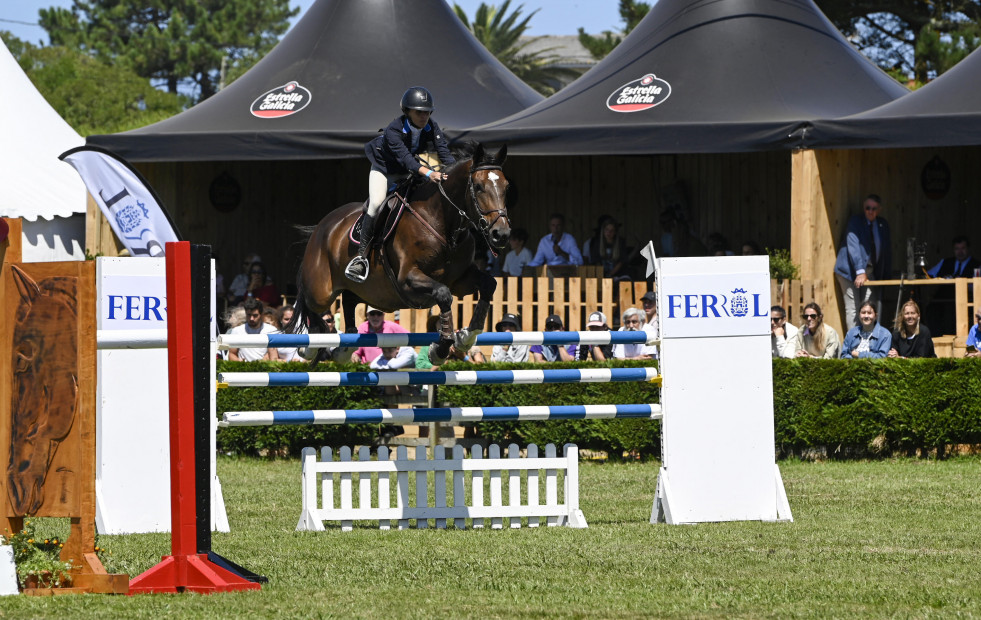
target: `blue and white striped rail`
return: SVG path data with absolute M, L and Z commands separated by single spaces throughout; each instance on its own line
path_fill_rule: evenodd
M 660 404 L 630 404 L 622 405 L 540 406 L 392 409 L 273 411 L 241 412 L 225 412 L 220 425 L 225 427 L 234 426 L 306 425 L 377 424 L 383 423 L 400 425 L 439 422 L 522 421 L 547 420 L 634 418 L 661 419 L 661 408 Z
M 333 347 L 379 347 L 422 346 L 438 343 L 439 333 L 384 334 L 269 334 L 221 335 L 218 339 L 218 349 L 240 348 Z M 564 345 L 573 344 L 596 345 L 619 344 L 658 344 L 659 340 L 645 330 L 631 331 L 528 332 L 499 332 L 478 334 L 476 345 Z
M 641 368 L 550 369 L 485 371 L 420 371 L 352 372 L 281 372 L 273 373 L 251 372 L 228 372 L 219 374 L 219 383 L 232 387 L 293 386 L 298 387 L 443 385 L 522 384 L 609 382 L 632 382 L 651 381 L 658 378 L 657 368 Z

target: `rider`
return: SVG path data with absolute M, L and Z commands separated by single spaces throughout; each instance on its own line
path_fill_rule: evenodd
M 442 165 L 451 165 L 454 161 L 440 127 L 429 117 L 434 109 L 434 99 L 426 88 L 415 86 L 408 89 L 402 96 L 401 107 L 403 114 L 391 122 L 382 134 L 373 139 L 365 145 L 365 152 L 371 164 L 369 176 L 369 197 L 362 225 L 358 255 L 352 259 L 346 268 L 345 275 L 354 282 L 363 282 L 368 276 L 368 263 L 366 258 L 374 233 L 375 218 L 387 195 L 389 186 L 413 171 L 435 182 L 440 182 L 447 179 L 446 173 L 434 170 L 416 160 L 413 154 L 435 150 Z

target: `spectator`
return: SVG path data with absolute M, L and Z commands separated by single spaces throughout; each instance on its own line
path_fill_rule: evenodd
M 789 359 L 795 357 L 796 353 L 796 341 L 798 330 L 795 326 L 787 322 L 786 317 L 786 310 L 781 306 L 775 305 L 771 307 L 771 353 L 773 358 L 785 358 Z
M 246 316 L 245 309 L 240 305 L 229 308 L 222 316 L 222 320 L 226 325 L 225 333 L 227 333 L 233 328 L 243 324 L 246 322 Z
M 524 266 L 532 260 L 533 256 L 530 250 L 526 246 L 528 235 L 527 231 L 523 228 L 516 228 L 511 231 L 509 242 L 512 249 L 505 258 L 503 265 L 503 275 L 508 276 L 521 277 Z
M 707 247 L 708 247 L 708 256 L 733 256 L 734 252 L 730 249 L 728 239 L 719 232 L 714 232 L 709 234 Z
M 742 244 L 741 250 L 741 255 L 745 256 L 749 256 L 766 255 L 755 241 L 747 241 Z
M 484 356 L 478 346 L 474 346 L 465 354 L 457 350 L 456 347 L 451 345 L 449 355 L 446 361 L 471 361 L 474 363 L 481 363 L 485 362 Z M 437 366 L 433 366 L 429 359 L 429 350 L 431 345 L 426 345 L 421 347 L 418 355 L 415 360 L 415 368 L 421 370 L 434 370 L 440 368 Z M 439 315 L 430 315 L 427 320 L 426 332 L 438 332 Z
M 796 356 L 829 359 L 835 359 L 839 357 L 840 349 L 840 337 L 836 330 L 824 324 L 821 309 L 818 304 L 811 302 L 804 307 L 803 317 L 804 321 L 802 327 L 798 332 L 795 343 Z
M 256 253 L 247 253 L 242 264 L 243 271 L 236 275 L 228 289 L 227 298 L 230 303 L 239 303 L 244 299 L 251 280 L 250 270 L 253 262 L 261 262 L 261 258 Z
M 959 235 L 952 240 L 953 256 L 944 259 L 938 263 L 926 273 L 932 277 L 946 278 L 967 277 L 973 277 L 974 270 L 981 267 L 981 262 L 972 256 L 970 241 L 967 236 Z
M 531 357 L 531 361 L 538 363 L 561 361 L 575 361 L 577 350 L 575 345 L 561 346 L 563 345 L 531 345 L 529 352 Z M 562 319 L 557 315 L 554 314 L 547 317 L 545 324 L 545 332 L 560 331 L 563 329 Z
M 659 338 L 659 322 L 657 310 L 656 294 L 652 291 L 648 291 L 642 296 L 641 301 L 645 316 L 646 325 L 650 327 L 653 331 L 655 338 Z M 657 349 L 656 345 L 652 345 L 655 349 L 655 358 Z
M 861 306 L 859 312 L 860 325 L 852 328 L 846 334 L 842 348 L 841 357 L 845 359 L 866 358 L 884 358 L 888 355 L 891 344 L 891 335 L 889 331 L 877 323 L 877 314 L 875 305 L 871 302 L 864 302 Z
M 291 319 L 294 313 L 294 308 L 291 306 L 281 306 L 275 310 L 275 320 L 274 325 L 280 333 L 284 333 L 284 328 Z M 282 347 L 277 349 L 278 356 L 281 361 L 304 361 L 299 355 L 296 347 Z
M 401 347 L 382 347 L 380 355 L 373 360 L 369 365 L 371 369 L 380 370 L 395 370 L 414 367 L 418 356 L 412 347 L 403 346 Z
M 334 316 L 330 311 L 323 313 L 322 317 L 326 325 L 326 333 L 338 333 Z
M 578 360 L 586 360 L 591 358 L 596 361 L 605 361 L 613 359 L 612 344 L 607 344 L 603 345 L 579 345 L 578 356 Z M 596 311 L 589 315 L 586 326 L 588 331 L 610 331 L 605 314 L 600 311 Z
M 358 333 L 362 334 L 401 333 L 408 333 L 408 330 L 396 323 L 388 321 L 384 318 L 384 314 L 382 310 L 369 306 L 367 308 L 367 320 L 358 327 Z M 352 353 L 351 361 L 355 363 L 369 364 L 382 354 L 381 348 L 377 347 L 367 347 L 363 346 L 358 348 Z
M 643 343 L 637 344 L 615 344 L 612 348 L 613 357 L 617 359 L 654 359 L 658 356 L 656 346 Z M 653 328 L 645 323 L 646 315 L 644 311 L 638 308 L 629 308 L 622 314 L 622 327 L 617 331 L 646 331 L 649 339 L 656 338 Z
M 493 347 L 491 358 L 491 362 L 525 362 L 529 361 L 529 345 L 516 345 L 512 344 L 507 346 L 497 345 Z M 504 315 L 500 321 L 495 326 L 496 331 L 501 332 L 512 332 L 520 329 L 520 318 L 514 314 L 509 313 Z
M 262 320 L 263 305 L 261 301 L 249 297 L 243 304 L 247 322 L 230 330 L 228 335 L 257 334 L 268 334 L 276 332 L 275 328 Z M 244 348 L 229 348 L 228 353 L 228 360 L 235 361 L 279 360 L 278 351 L 274 348 L 263 349 L 259 348 Z
M 250 268 L 250 279 L 246 293 L 246 298 L 255 298 L 262 301 L 266 304 L 274 307 L 281 304 L 281 299 L 280 294 L 267 274 L 263 262 L 255 261 Z
M 981 308 L 976 308 L 975 313 L 975 323 L 969 331 L 966 343 L 967 352 L 965 357 L 981 357 L 981 334 L 978 333 L 981 331 Z
M 857 308 L 865 301 L 872 301 L 879 310 L 879 297 L 872 287 L 865 286 L 867 281 L 886 279 L 891 275 L 891 241 L 889 225 L 885 219 L 879 216 L 882 201 L 878 195 L 869 194 L 863 202 L 864 215 L 854 215 L 849 218 L 845 237 L 838 252 L 834 272 L 844 297 L 845 327 L 849 329 L 857 324 Z
M 901 312 L 901 320 L 898 316 L 896 321 L 901 324 L 898 329 L 892 333 L 892 347 L 887 354 L 889 358 L 933 358 L 937 357 L 935 352 L 930 330 L 920 322 L 920 308 L 916 302 L 909 300 L 903 306 Z
M 981 266 L 981 262 L 972 256 L 970 242 L 967 236 L 959 235 L 952 240 L 953 256 L 946 258 L 927 271 L 927 275 L 937 278 L 944 278 L 973 277 L 975 270 Z M 941 286 L 936 288 L 931 301 L 927 307 L 927 312 L 931 319 L 931 325 L 941 334 L 956 334 L 956 322 L 954 286 Z
M 604 277 L 621 279 L 626 275 L 628 254 L 625 240 L 618 233 L 619 225 L 611 216 L 602 216 L 596 234 L 584 243 L 583 259 L 585 264 L 602 265 Z
M 550 234 L 543 237 L 540 241 L 535 255 L 528 265 L 535 267 L 546 264 L 550 266 L 567 265 L 582 265 L 583 261 L 575 238 L 570 234 L 564 232 L 565 220 L 564 216 L 558 213 L 554 213 L 550 217 L 549 224 Z
M 262 316 L 263 321 L 268 324 L 271 325 L 278 330 L 280 329 L 277 321 L 276 314 L 276 308 L 272 307 L 273 306 L 264 305 Z

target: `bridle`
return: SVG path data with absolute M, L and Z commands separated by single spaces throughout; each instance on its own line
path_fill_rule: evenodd
M 483 164 L 471 168 L 468 177 L 467 193 L 469 195 L 474 212 L 480 216 L 475 220 L 455 203 L 446 193 L 441 183 L 437 184 L 442 195 L 459 213 L 461 220 L 456 232 L 465 231 L 468 225 L 483 236 L 492 252 L 497 255 L 489 237 L 489 230 L 503 217 L 509 226 L 511 224 L 506 205 L 502 209 L 482 210 L 476 198 L 473 177 L 479 171 L 493 170 L 502 171 L 502 166 L 493 164 Z M 489 224 L 485 218 L 493 214 L 497 215 Z M 455 233 L 452 238 L 458 238 Z

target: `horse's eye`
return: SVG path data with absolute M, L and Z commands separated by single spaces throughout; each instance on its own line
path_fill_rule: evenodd
M 476 192 L 482 193 L 484 192 L 484 188 L 482 184 L 480 183 L 475 183 L 474 186 Z
M 37 344 L 31 340 L 23 340 L 16 348 L 16 372 L 24 372 L 32 366 L 37 352 Z

